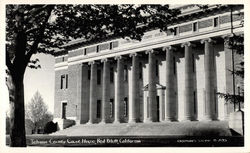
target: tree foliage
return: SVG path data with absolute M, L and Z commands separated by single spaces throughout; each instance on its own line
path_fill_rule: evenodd
M 40 93 L 37 91 L 34 95 L 30 102 L 27 104 L 25 112 L 25 117 L 26 119 L 30 119 L 34 125 L 34 131 L 37 131 L 37 129 L 42 128 L 46 125 L 46 123 L 52 120 L 53 119 L 52 115 L 48 112 L 48 107 L 44 102 L 42 97 Z
M 233 76 L 234 74 L 238 81 L 238 86 L 239 90 L 237 94 L 227 93 L 218 93 L 219 96 L 225 99 L 226 102 L 235 103 L 240 103 L 244 102 L 244 35 L 237 35 L 233 34 L 232 37 L 228 37 L 225 42 L 228 46 L 230 50 L 231 48 L 235 55 L 238 55 L 239 60 L 235 64 L 236 66 L 234 70 L 231 69 L 227 71 L 230 71 Z
M 16 44 L 14 40 L 18 38 L 16 34 L 18 32 L 22 33 L 19 39 L 23 39 L 27 42 L 19 45 L 25 47 L 26 62 L 35 63 L 39 61 L 30 61 L 30 55 L 39 52 L 53 54 L 54 50 L 69 41 L 78 38 L 85 39 L 86 41 L 99 40 L 114 37 L 131 37 L 129 38 L 140 40 L 145 31 L 152 28 L 159 28 L 163 30 L 167 30 L 168 25 L 176 16 L 180 12 L 177 10 L 171 10 L 168 5 L 93 5 L 7 5 L 7 16 L 6 20 L 7 24 L 6 32 L 7 36 L 7 51 L 11 60 L 16 56 L 13 50 Z
M 80 38 L 88 42 L 93 40 L 98 41 L 102 39 L 118 37 L 124 38 L 129 37 L 133 39 L 141 40 L 144 32 L 153 28 L 159 28 L 166 31 L 168 26 L 175 18 L 180 11 L 178 10 L 171 10 L 168 5 L 6 5 L 6 65 L 8 69 L 7 74 L 7 83 L 10 95 L 10 126 L 11 130 L 10 134 L 11 140 L 10 146 L 26 146 L 24 124 L 24 101 L 23 78 L 27 66 L 31 68 L 40 68 L 39 60 L 31 60 L 31 56 L 37 53 L 54 54 L 57 48 L 71 40 Z
M 233 28 L 232 30 L 232 35 L 226 39 L 225 40 L 226 45 L 227 43 L 228 48 L 232 50 L 233 54 L 236 55 L 238 60 L 237 60 L 234 58 L 233 60 L 237 61 L 235 64 L 235 68 L 229 70 L 234 77 L 235 78 L 238 80 L 237 82 L 238 93 L 218 93 L 218 95 L 226 100 L 226 102 L 235 103 L 233 104 L 237 103 L 239 104 L 244 102 L 244 34 L 237 34 L 233 33 Z M 237 14 L 231 14 L 231 16 L 235 15 L 240 16 L 242 20 L 241 21 L 240 25 L 243 27 L 244 27 L 244 20 L 242 12 Z M 231 8 L 231 12 L 232 10 L 232 6 L 230 6 Z

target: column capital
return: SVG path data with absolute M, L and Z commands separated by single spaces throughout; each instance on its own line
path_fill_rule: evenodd
M 234 34 L 230 33 L 231 34 L 222 35 L 221 38 L 226 39 L 227 39 L 234 36 Z
M 128 55 L 130 56 L 128 57 L 137 56 L 138 56 L 138 53 L 132 53 Z
M 145 53 L 147 54 L 151 53 L 155 53 L 155 50 L 151 49 L 148 50 L 147 49 Z
M 96 64 L 96 61 L 90 61 L 89 60 L 88 65 L 91 65 Z
M 101 59 L 101 61 L 102 63 L 110 61 L 108 58 L 103 58 L 105 59 Z
M 172 50 L 177 50 L 177 48 L 172 46 L 166 46 L 162 48 L 163 51 Z
M 200 41 L 202 45 L 203 44 L 206 42 L 212 43 L 216 43 L 216 41 L 214 39 L 210 38 L 205 38 L 207 39 L 203 39 Z
M 79 64 L 81 66 L 85 66 L 90 64 L 86 63 L 88 62 Z
M 116 56 L 114 58 L 115 60 L 122 59 L 124 57 L 121 55 Z
M 181 46 L 182 47 L 188 46 L 189 48 L 189 46 L 194 47 L 196 47 L 196 45 L 190 42 L 184 42 L 186 43 L 182 43 Z

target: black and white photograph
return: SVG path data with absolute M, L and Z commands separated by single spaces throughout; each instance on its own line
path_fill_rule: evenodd
M 186 147 L 195 148 L 228 148 L 235 147 L 241 149 L 246 147 L 246 124 L 245 113 L 247 109 L 244 102 L 245 80 L 244 34 L 245 26 L 244 13 L 246 4 L 240 1 L 234 4 L 220 2 L 207 4 L 191 3 L 182 3 L 178 1 L 174 4 L 163 1 L 159 3 L 135 3 L 131 2 L 118 4 L 114 3 L 62 3 L 16 3 L 6 1 L 1 6 L 1 14 L 1 31 L 4 37 L 1 43 L 2 52 L 1 57 L 1 74 L 1 92 L 6 98 L 1 100 L 3 108 L 1 121 L 5 126 L 1 127 L 3 144 L 5 148 L 21 148 L 76 147 L 81 149 L 88 148 L 141 148 L 182 148 Z

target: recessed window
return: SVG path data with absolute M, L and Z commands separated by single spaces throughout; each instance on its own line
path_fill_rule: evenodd
M 147 118 L 149 118 L 149 97 L 147 97 Z
M 196 114 L 197 113 L 196 108 L 196 91 L 193 92 L 194 100 L 194 114 Z
M 63 56 L 62 59 L 63 63 L 65 60 L 65 58 Z
M 128 115 L 128 98 L 126 96 L 124 99 L 124 117 L 127 117 Z
M 67 103 L 66 102 L 62 102 L 62 119 L 66 119 L 66 113 Z
M 61 76 L 61 83 L 60 88 L 63 89 L 63 88 L 67 89 L 68 87 L 68 74 L 64 74 L 62 75 Z
M 66 87 L 65 87 L 67 90 L 68 86 L 68 74 L 66 74 Z
M 113 49 L 113 43 L 111 41 L 109 45 L 110 50 Z
M 114 115 L 114 99 L 110 99 L 110 117 L 111 119 Z
M 97 107 L 96 118 L 101 118 L 101 100 L 97 100 Z
M 139 79 L 142 79 L 142 63 L 140 61 L 139 66 Z
M 114 81 L 114 70 L 112 66 L 110 69 L 110 83 L 113 83 Z
M 101 70 L 99 68 L 97 71 L 97 84 L 100 85 L 101 83 Z
M 63 89 L 63 85 L 64 87 L 63 83 L 64 84 L 65 75 L 61 75 L 61 84 L 60 88 Z
M 128 81 L 128 70 L 127 65 L 124 65 L 124 81 Z
M 84 51 L 84 55 L 87 55 L 87 49 L 85 47 Z
M 192 55 L 192 62 L 193 72 L 195 72 L 195 57 L 193 53 Z
M 219 21 L 218 17 L 215 17 L 213 21 L 213 25 L 214 27 L 218 27 L 219 23 Z
M 156 65 L 155 63 L 156 69 L 156 75 L 158 78 L 159 74 L 159 64 L 157 63 L 159 63 L 157 59 L 156 61 Z
M 179 33 L 179 28 L 178 27 L 174 27 L 174 31 L 173 32 L 174 36 L 178 35 Z
M 176 59 L 177 58 L 173 57 L 173 66 L 174 76 L 176 73 Z
M 99 45 L 97 45 L 96 47 L 96 51 L 98 54 L 99 50 Z
M 91 76 L 91 70 L 89 68 L 88 73 L 88 80 L 90 80 Z
M 193 32 L 196 32 L 198 30 L 198 26 L 197 22 L 194 22 L 193 25 Z

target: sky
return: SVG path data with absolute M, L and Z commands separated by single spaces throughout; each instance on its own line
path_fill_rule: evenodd
M 48 106 L 49 111 L 52 113 L 54 112 L 54 75 L 54 57 L 50 55 L 42 54 L 37 54 L 32 56 L 33 59 L 38 58 L 40 62 L 41 68 L 39 69 L 32 69 L 27 67 L 26 70 L 24 78 L 24 86 L 25 100 L 25 104 L 27 104 L 31 99 L 37 90 L 38 91 L 39 91 L 44 101 Z

